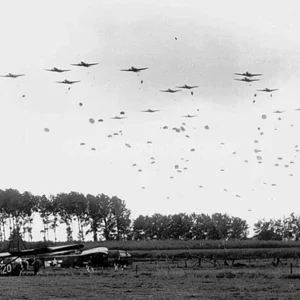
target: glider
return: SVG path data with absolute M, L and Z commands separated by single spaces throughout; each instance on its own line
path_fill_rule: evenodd
M 0 77 L 15 78 L 22 76 L 25 76 L 25 74 L 19 74 L 15 75 L 17 74 L 8 73 L 7 75 L 0 75 Z
M 18 242 L 18 248 L 12 247 L 12 243 L 14 243 L 14 240 L 12 240 L 9 247 L 13 251 L 0 252 L 0 276 L 7 275 L 5 276 L 16 275 L 20 275 L 22 271 L 24 262 L 28 266 L 32 266 L 35 274 L 37 274 L 41 265 L 37 259 L 42 255 L 49 254 L 66 253 L 80 249 L 85 246 L 82 244 L 72 244 L 61 246 L 48 247 L 31 249 L 25 250 L 20 250 L 19 241 Z M 28 257 L 35 257 L 29 259 Z
M 233 73 L 236 75 L 245 76 L 247 77 L 260 76 L 264 74 L 254 74 L 247 72 L 243 73 Z
M 176 90 L 169 89 L 165 90 L 159 90 L 162 92 L 175 93 L 179 91 L 182 91 L 180 90 Z
M 81 81 L 70 81 L 65 79 L 64 81 L 58 82 L 56 83 L 69 84 L 73 84 Z
M 161 110 L 157 110 L 147 109 L 149 110 L 144 110 L 140 112 L 146 112 L 153 113 Z
M 98 65 L 98 63 L 86 63 L 82 61 L 80 63 L 76 64 L 70 64 L 74 66 L 89 67 L 94 65 Z
M 56 72 L 60 73 L 69 71 L 71 70 L 67 70 L 59 69 L 55 67 L 51 69 L 44 69 L 47 71 Z
M 137 73 L 143 70 L 150 69 L 148 68 L 136 68 L 132 66 L 131 68 L 127 69 L 121 69 L 120 71 L 134 72 Z
M 196 115 L 188 115 L 190 114 L 184 116 L 182 117 L 189 118 L 196 117 Z
M 187 89 L 191 89 L 199 87 L 200 86 L 194 86 L 185 85 L 181 86 L 175 86 L 178 88 Z
M 270 92 L 276 91 L 279 89 L 272 89 L 264 88 L 266 89 L 258 90 L 256 91 Z
M 259 81 L 259 79 L 250 79 L 247 77 L 242 78 L 244 79 L 235 79 L 233 80 L 239 81 L 248 82 Z

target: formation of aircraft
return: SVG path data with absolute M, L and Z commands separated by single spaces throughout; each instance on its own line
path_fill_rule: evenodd
M 9 73 L 6 75 L 0 75 L 0 77 L 15 78 L 22 77 L 20 76 L 25 76 L 25 74 L 15 74 Z
M 131 68 L 127 69 L 122 69 L 119 71 L 124 71 L 137 73 L 141 71 L 149 69 L 150 68 L 136 68 L 132 66 Z
M 260 81 L 260 79 L 253 79 L 251 78 L 261 76 L 264 74 L 244 72 L 246 73 L 233 73 L 239 76 L 243 76 L 243 78 L 239 78 L 233 79 L 237 81 L 248 82 Z M 191 90 L 193 96 L 193 89 L 200 87 L 195 85 L 189 85 L 185 84 L 180 86 L 177 86 L 173 89 L 169 88 L 165 90 L 160 90 L 160 92 L 171 93 L 175 93 L 179 92 L 183 90 Z M 30 252 L 38 254 L 40 258 L 42 256 L 46 257 L 50 257 L 64 253 L 66 255 L 68 250 L 65 248 L 60 250 L 56 248 L 55 253 L 49 248 L 47 248 L 44 253 Z M 119 71 L 138 73 L 144 70 L 150 69 L 148 67 L 142 68 L 137 68 L 132 66 L 128 69 L 122 69 Z M 70 65 L 74 66 L 78 66 L 87 68 L 99 64 L 97 63 L 87 63 L 82 61 L 79 63 Z M 185 131 L 189 130 L 187 125 L 187 129 L 184 127 L 186 125 L 182 123 L 184 126 L 180 126 L 174 127 L 171 129 L 180 134 Z M 71 71 L 66 69 L 59 69 L 55 67 L 51 69 L 44 69 L 48 71 L 60 73 Z M 63 81 L 55 81 L 58 83 L 70 85 L 81 81 L 70 81 L 66 79 Z M 0 76 L 3 77 L 8 77 L 15 78 L 21 76 L 25 76 L 25 74 L 16 75 L 9 73 L 9 74 Z M 279 89 L 271 89 L 265 88 L 257 91 L 267 92 L 270 93 Z M 148 109 L 140 111 L 142 112 L 153 113 L 161 110 Z M 186 166 L 182 166 L 181 170 L 178 166 L 177 172 L 183 172 L 188 169 Z M 192 118 L 197 117 L 197 115 L 189 114 L 181 117 L 188 118 Z M 110 118 L 112 119 L 121 120 L 127 117 L 115 116 Z M 24 256 L 25 252 L 23 251 L 16 255 L 17 259 Z M 130 148 L 134 148 L 133 144 L 125 143 L 126 147 Z M 257 160 L 262 164 L 262 156 L 257 156 Z M 211 128 L 207 125 L 201 127 L 205 129 L 205 130 L 209 130 Z M 96 152 L 96 148 L 89 146 L 88 149 Z M 112 137 L 119 134 L 117 133 L 112 134 L 108 135 L 111 139 Z M 96 123 L 94 119 L 90 119 L 91 125 Z M 198 150 L 194 148 L 190 148 L 190 151 L 193 152 Z M 49 128 L 45 128 L 45 132 L 49 132 Z M 138 172 L 142 172 L 141 168 L 137 168 Z M 11 257 L 12 255 L 17 253 L 10 253 L 10 256 L 4 258 Z M 103 119 L 98 119 L 98 122 L 103 122 Z M 168 129 L 168 127 L 164 125 L 163 129 Z M 81 147 L 85 145 L 85 143 L 80 143 Z M 189 137 L 191 136 L 186 134 L 185 137 Z M 221 169 L 222 172 L 225 172 L 225 169 Z M 81 101 L 78 105 L 82 106 Z M 119 114 L 123 115 L 124 111 Z M 155 163 L 154 159 L 151 164 Z M 260 132 L 261 136 L 264 132 Z M 232 152 L 232 154 L 236 154 L 236 152 Z M 88 253 L 83 251 L 80 253 Z M 7 267 L 3 267 L 6 271 Z M 255 93 L 254 97 L 258 96 Z M 186 132 L 188 133 L 192 135 L 189 131 Z M 248 159 L 243 161 L 248 162 Z M 26 253 L 29 255 L 30 251 Z M 0 259 L 2 254 L 0 252 Z M 277 111 L 276 113 L 282 113 Z M 148 141 L 147 143 L 153 143 Z M 173 176 L 169 177 L 173 179 Z M 76 249 L 77 252 L 80 249 Z M 202 187 L 202 185 L 198 187 Z

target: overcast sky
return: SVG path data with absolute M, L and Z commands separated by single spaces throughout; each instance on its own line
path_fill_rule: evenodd
M 261 218 L 279 218 L 299 211 L 299 159 L 297 148 L 299 142 L 300 112 L 295 109 L 300 107 L 299 63 L 300 51 L 298 6 L 296 1 L 254 1 L 105 1 L 88 1 L 28 1 L 12 1 L 1 4 L 0 19 L 1 36 L 0 75 L 10 73 L 27 75 L 17 78 L 0 78 L 0 135 L 1 139 L 0 158 L 0 180 L 2 189 L 11 188 L 46 195 L 74 191 L 85 193 L 115 195 L 124 200 L 134 218 L 141 214 L 208 213 L 220 212 L 244 218 L 251 224 Z M 259 82 L 248 83 L 232 80 L 240 77 L 232 73 L 262 73 Z M 187 90 L 172 94 L 159 91 L 185 84 L 198 86 L 193 95 Z M 137 74 L 119 71 L 132 66 L 150 68 Z M 81 61 L 100 64 L 87 68 L 70 66 Z M 44 71 L 54 67 L 72 70 L 61 74 Z M 71 86 L 55 83 L 64 79 L 81 81 Z M 255 91 L 266 87 L 279 89 L 271 94 Z M 148 108 L 161 110 L 155 113 L 142 113 Z M 177 132 L 171 128 L 184 126 L 185 131 Z M 110 119 L 116 115 L 127 117 L 121 120 Z M 182 118 L 186 114 L 196 115 L 196 118 Z M 274 110 L 284 110 L 283 114 L 274 114 Z M 96 120 L 94 124 L 89 122 L 90 117 Z

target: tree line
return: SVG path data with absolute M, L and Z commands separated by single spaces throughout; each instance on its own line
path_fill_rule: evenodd
M 15 235 L 21 236 L 24 240 L 32 241 L 32 235 L 34 216 L 38 215 L 41 219 L 43 225 L 40 231 L 45 241 L 49 240 L 49 232 L 53 233 L 55 243 L 57 239 L 57 231 L 60 224 L 65 224 L 67 241 L 77 240 L 83 242 L 88 234 L 92 234 L 93 240 L 158 240 L 175 239 L 186 240 L 191 239 L 198 240 L 247 239 L 249 226 L 245 220 L 222 213 L 215 213 L 211 215 L 194 213 L 190 214 L 182 213 L 170 215 L 154 214 L 150 216 L 139 215 L 136 219 L 131 219 L 131 212 L 126 206 L 126 202 L 115 196 L 110 197 L 104 194 L 93 195 L 89 194 L 85 195 L 77 192 L 61 193 L 48 196 L 44 195 L 40 196 L 27 192 L 21 193 L 15 189 L 0 190 L 0 241 L 4 241 Z M 283 220 L 259 220 L 254 226 L 257 239 L 281 239 L 285 238 L 294 239 L 300 236 L 300 218 L 291 213 L 291 216 Z M 74 225 L 77 229 L 78 235 L 74 239 Z
M 92 233 L 94 241 L 98 241 L 100 236 L 106 240 L 117 239 L 117 240 L 126 238 L 130 233 L 130 227 L 131 223 L 130 216 L 130 211 L 128 210 L 124 201 L 115 196 L 112 197 L 102 194 L 96 196 L 89 194 L 85 196 L 81 193 L 74 192 L 66 193 L 60 193 L 56 195 L 46 196 L 33 195 L 29 192 L 20 193 L 17 189 L 7 189 L 5 190 L 0 190 L 0 241 L 7 240 L 6 233 L 8 231 L 9 237 L 17 235 L 26 240 L 32 241 L 32 232 L 34 215 L 38 214 L 42 221 L 43 227 L 40 231 L 43 235 L 44 240 L 49 240 L 49 231 L 53 230 L 55 242 L 57 241 L 57 230 L 60 224 L 66 224 L 66 231 L 67 241 L 73 241 L 73 230 L 74 226 L 78 226 L 78 233 L 77 240 L 84 241 L 87 234 Z
M 298 241 L 300 237 L 300 216 L 295 214 L 296 213 L 291 213 L 288 217 L 284 217 L 279 219 L 260 220 L 254 224 L 254 229 L 255 235 L 258 239 L 263 240 L 293 240 Z

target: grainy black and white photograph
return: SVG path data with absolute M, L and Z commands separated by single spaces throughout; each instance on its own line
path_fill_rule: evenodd
M 300 270 L 298 260 L 300 256 L 300 167 L 300 72 L 299 5 L 296 1 L 178 0 L 26 0 L 0 2 L 1 45 L 0 50 L 0 262 L 1 299 L 17 300 L 149 299 L 300 299 Z

